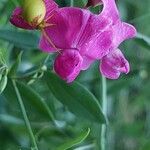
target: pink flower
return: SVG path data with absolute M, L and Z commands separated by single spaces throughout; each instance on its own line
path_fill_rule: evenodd
M 102 74 L 108 78 L 113 79 L 117 79 L 121 73 L 129 73 L 129 65 L 126 63 L 124 63 L 126 60 L 121 52 L 117 52 L 120 50 L 117 50 L 120 43 L 127 39 L 135 36 L 136 32 L 135 28 L 127 23 L 121 22 L 117 8 L 114 0 L 102 0 L 104 6 L 103 10 L 99 15 L 95 15 L 88 11 L 89 10 L 84 10 L 76 8 L 62 8 L 58 10 L 54 16 L 50 19 L 50 23 L 55 24 L 55 26 L 45 28 L 45 31 L 55 46 L 61 51 L 57 58 L 56 57 L 55 64 L 57 63 L 57 68 L 56 65 L 54 67 L 57 74 L 68 82 L 70 82 L 77 77 L 81 70 L 85 70 L 96 60 L 102 61 L 101 69 L 100 70 Z M 47 52 L 52 52 L 56 51 L 46 38 L 42 37 L 40 41 L 40 48 Z M 80 65 L 75 66 L 70 65 L 73 63 L 70 61 L 65 61 L 64 56 L 68 60 L 70 56 L 72 60 L 77 59 Z M 69 51 L 73 50 L 75 54 L 78 53 L 78 57 L 82 57 L 82 61 L 76 57 L 72 58 Z M 69 67 L 70 73 L 65 74 L 66 66 Z M 113 62 L 117 62 L 108 65 L 107 62 L 112 62 L 111 54 L 113 57 Z M 62 66 L 60 62 L 64 62 Z M 122 68 L 127 68 L 123 71 Z M 105 68 L 102 66 L 108 66 Z M 70 78 L 71 75 L 74 78 Z
M 96 60 L 101 60 L 100 70 L 103 75 L 109 78 L 113 79 L 117 79 L 121 73 L 129 73 L 129 66 L 125 58 L 122 53 L 118 49 L 119 44 L 127 39 L 135 36 L 136 31 L 134 27 L 126 23 L 121 22 L 117 8 L 114 0 L 102 0 L 104 7 L 102 12 L 98 15 L 93 15 L 90 11 L 82 9 L 70 7 L 62 8 L 58 8 L 56 4 L 51 0 L 45 0 L 46 14 L 43 21 L 39 25 L 30 24 L 26 22 L 22 15 L 22 8 L 16 8 L 11 18 L 11 22 L 18 27 L 31 30 L 35 29 L 39 29 L 43 32 L 40 40 L 39 47 L 44 51 L 49 53 L 52 52 L 59 52 L 54 65 L 54 69 L 60 77 L 68 82 L 71 82 L 77 77 L 81 70 L 86 70 Z

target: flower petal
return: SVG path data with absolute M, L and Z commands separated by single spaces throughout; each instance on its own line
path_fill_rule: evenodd
M 22 8 L 18 7 L 13 11 L 11 18 L 10 17 L 10 22 L 14 25 L 20 28 L 31 30 L 34 30 L 36 27 L 31 26 L 23 19 L 22 14 L 22 10 L 23 12 Z
M 79 38 L 85 27 L 90 16 L 90 12 L 89 11 L 85 11 L 77 8 L 64 8 L 60 9 L 56 12 L 55 13 L 48 22 L 53 25 L 44 29 L 48 36 L 57 48 L 62 49 L 76 48 Z M 48 52 L 55 51 L 53 47 L 43 35 L 41 38 L 40 45 L 39 45 L 41 49 Z
M 88 49 L 89 49 L 86 53 L 86 55 L 94 59 L 100 59 L 109 53 L 112 47 L 113 37 L 113 32 L 111 30 L 107 30 L 105 31 L 100 34 L 99 34 L 89 42 Z
M 111 22 L 109 19 L 109 18 L 100 17 L 97 15 L 95 15 L 91 14 L 90 18 L 89 18 L 85 28 L 84 31 L 80 37 L 80 39 L 77 45 L 77 50 L 78 48 L 80 52 L 83 56 L 87 51 L 90 51 L 92 53 L 96 50 L 94 49 L 98 50 L 97 48 L 100 44 L 94 41 L 97 41 L 97 37 L 101 34 L 102 34 L 103 31 L 110 26 Z M 92 45 L 94 45 L 92 44 L 96 44 L 93 46 Z M 92 46 L 92 47 L 92 50 L 91 47 Z
M 100 17 L 97 15 L 91 14 L 89 11 L 76 8 L 64 8 L 60 9 L 56 12 L 55 13 L 49 21 L 53 25 L 44 29 L 47 35 L 47 39 L 43 34 L 41 38 L 39 47 L 44 51 L 49 52 L 53 52 L 57 50 L 53 46 L 54 44 L 57 49 L 64 49 L 75 48 L 79 50 L 82 55 L 83 55 L 89 50 L 89 46 L 93 40 L 94 39 L 95 40 L 100 33 L 111 24 L 110 18 Z M 52 42 L 48 41 L 48 37 L 49 38 Z
M 102 16 L 108 18 L 109 18 L 113 21 L 111 22 L 114 23 L 119 20 L 119 13 L 116 5 L 115 0 L 102 0 L 103 4 L 103 9 L 101 13 L 99 14 L 100 18 Z
M 118 22 L 117 24 L 113 26 L 113 36 L 114 34 L 113 41 L 114 49 L 116 49 L 120 44 L 122 42 L 127 39 L 132 38 L 136 35 L 136 30 L 132 25 L 122 22 Z
M 122 53 L 119 49 L 116 49 L 116 50 L 106 56 L 102 58 L 100 68 L 101 73 L 106 77 L 110 79 L 115 79 L 119 78 L 119 77 L 121 73 L 126 73 L 127 75 L 128 71 L 129 73 L 130 67 L 128 62 Z
M 58 9 L 58 5 L 53 1 L 55 0 L 44 0 L 46 7 L 46 14 L 45 18 L 46 20 L 51 16 L 53 11 Z
M 99 4 L 103 4 L 103 9 L 101 13 L 100 12 L 99 16 L 107 17 L 105 18 L 109 18 L 113 21 L 111 22 L 114 23 L 118 20 L 119 20 L 119 13 L 116 5 L 115 0 L 88 0 L 88 2 L 86 6 L 87 7 L 91 6 L 95 6 Z
M 71 49 L 67 50 L 63 50 L 61 54 L 58 55 L 55 61 L 54 67 L 55 71 L 62 79 L 67 80 L 68 83 L 72 82 L 77 76 L 80 72 L 83 60 L 83 59 L 77 50 Z

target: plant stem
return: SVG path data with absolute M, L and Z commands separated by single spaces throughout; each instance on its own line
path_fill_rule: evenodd
M 107 119 L 107 86 L 106 79 L 103 75 L 102 78 L 102 109 L 105 116 Z M 101 133 L 101 150 L 106 150 L 106 124 L 102 124 Z
M 74 5 L 74 0 L 70 0 L 70 6 L 73 7 Z
M 32 145 L 35 147 L 32 149 L 37 150 L 38 150 L 38 148 L 34 135 L 32 130 L 31 125 L 27 116 L 27 115 L 24 104 L 23 103 L 21 96 L 16 84 L 15 80 L 12 80 L 13 85 L 15 90 L 18 101 L 21 109 L 24 120 L 28 131 L 32 142 Z

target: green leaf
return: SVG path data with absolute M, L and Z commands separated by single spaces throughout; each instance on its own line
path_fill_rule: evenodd
M 15 46 L 23 48 L 37 48 L 38 42 L 38 36 L 30 32 L 25 32 L 16 30 L 4 29 L 0 29 L 0 39 L 5 40 L 9 42 L 14 44 Z
M 76 82 L 75 82 L 71 84 L 67 84 L 62 80 L 52 73 L 48 72 L 46 72 L 44 77 L 46 82 L 47 83 L 49 88 L 55 97 L 63 104 L 68 107 L 68 109 L 78 117 L 79 117 L 93 121 L 103 123 L 107 122 L 102 112 L 99 104 L 98 101 L 93 94 L 80 84 Z
M 17 72 L 19 66 L 21 62 L 22 54 L 22 52 L 20 52 L 20 53 L 17 58 L 17 59 L 14 63 L 10 69 L 9 74 L 11 76 L 15 76 Z
M 0 94 L 5 90 L 7 83 L 7 79 L 8 81 L 7 75 L 0 75 L 1 76 L 0 79 L 1 77 L 0 84 Z
M 4 50 L 1 50 L 0 48 L 0 66 L 5 64 L 5 61 Z
M 30 103 L 33 108 L 34 106 L 36 110 L 45 116 L 50 118 L 53 122 L 54 121 L 54 117 L 51 111 L 46 103 L 42 97 L 36 92 L 31 88 L 28 86 L 22 83 L 18 82 L 16 82 L 17 84 L 17 86 L 22 97 L 24 99 Z
M 57 150 L 66 150 L 73 147 L 74 146 L 79 144 L 85 140 L 89 134 L 90 133 L 90 129 L 88 127 L 88 130 L 83 132 L 77 137 L 74 139 L 72 139 L 63 144 L 56 149 Z
M 0 66 L 0 94 L 4 91 L 7 85 L 8 77 L 7 79 L 8 69 L 6 66 L 2 66 L 1 68 Z
M 140 33 L 138 33 L 135 40 L 136 42 L 147 49 L 150 49 L 150 38 L 149 37 L 144 35 Z

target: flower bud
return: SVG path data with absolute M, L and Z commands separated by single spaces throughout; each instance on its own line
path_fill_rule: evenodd
M 26 21 L 30 24 L 36 26 L 40 24 L 43 20 L 45 16 L 46 12 L 46 8 L 45 4 L 43 0 L 24 0 L 23 5 L 23 16 Z

